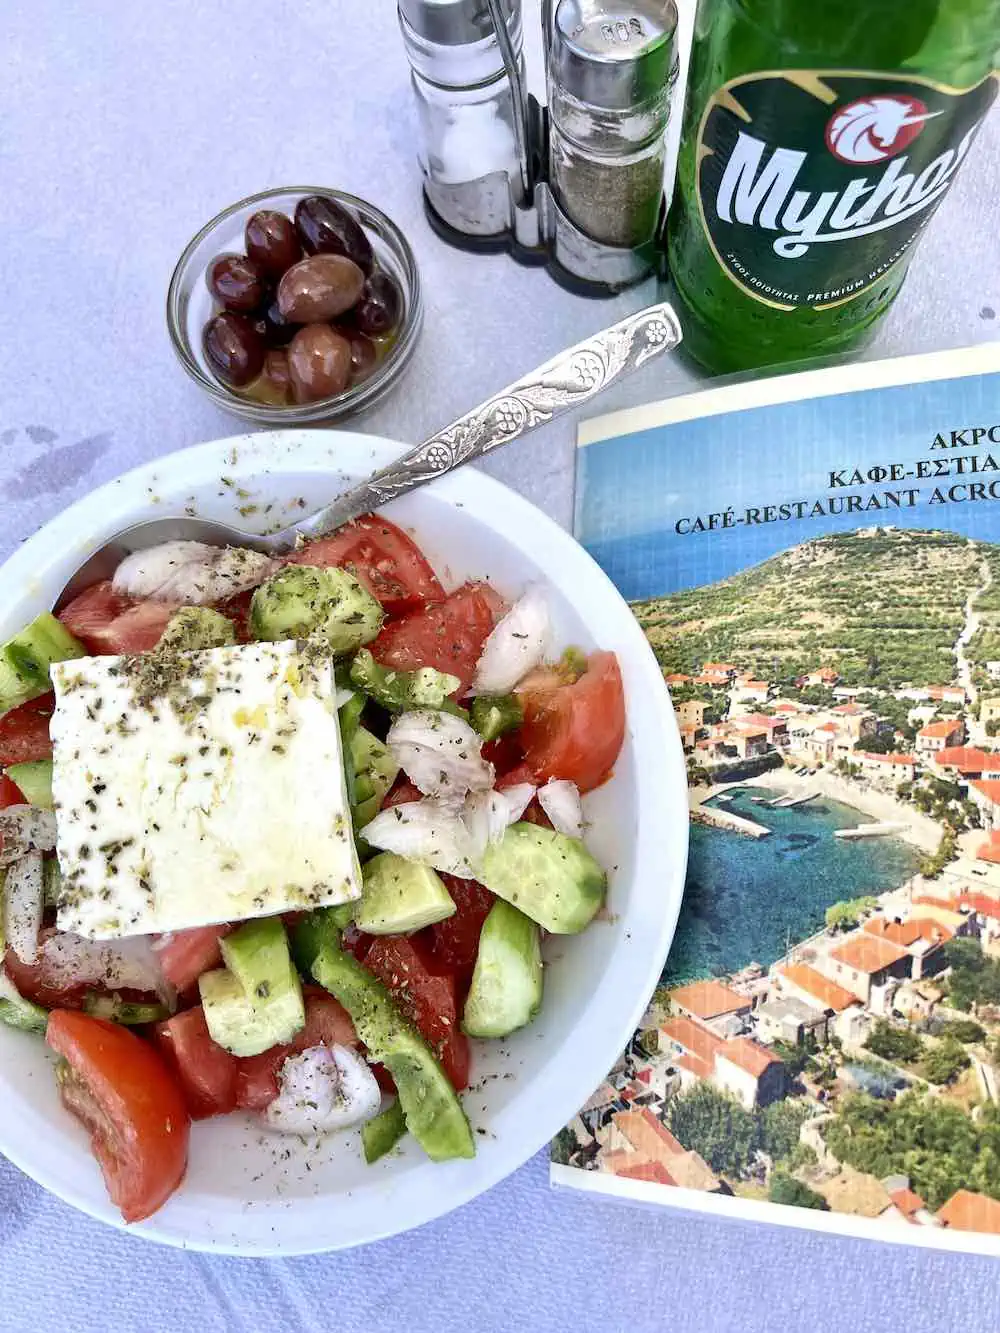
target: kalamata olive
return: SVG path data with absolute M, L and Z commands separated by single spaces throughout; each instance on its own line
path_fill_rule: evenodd
M 353 307 L 360 297 L 365 281 L 363 272 L 355 263 L 341 255 L 317 254 L 298 262 L 286 271 L 278 286 L 277 301 L 280 312 L 286 319 L 303 324 L 329 320 Z
M 368 276 L 360 299 L 353 312 L 353 321 L 361 332 L 370 336 L 387 334 L 398 324 L 402 307 L 402 297 L 396 282 L 384 270 L 376 269 Z
M 263 368 L 260 374 L 250 387 L 250 392 L 258 400 L 275 405 L 287 405 L 293 401 L 292 390 L 287 352 L 281 349 L 271 349 L 266 352 Z
M 300 200 L 295 211 L 295 225 L 304 250 L 309 254 L 321 253 L 342 255 L 350 259 L 368 274 L 374 265 L 374 252 L 364 231 L 353 215 L 329 196 L 313 195 Z
M 263 270 L 274 277 L 278 277 L 301 258 L 302 250 L 294 222 L 278 210 L 263 209 L 253 214 L 247 221 L 245 231 L 245 243 L 248 256 L 260 265 Z
M 253 259 L 241 254 L 224 254 L 216 258 L 209 266 L 206 277 L 209 290 L 226 309 L 242 313 L 253 311 L 261 304 L 266 292 L 266 276 L 263 270 Z
M 351 345 L 351 383 L 357 383 L 367 378 L 375 367 L 378 357 L 378 352 L 374 343 L 364 334 L 352 327 L 345 325 L 336 328 Z
M 313 323 L 299 330 L 289 346 L 287 353 L 288 365 L 294 398 L 297 403 L 311 402 L 339 393 L 348 385 L 351 369 L 351 349 L 349 341 L 327 324 Z
M 203 333 L 203 343 L 205 354 L 211 366 L 223 381 L 234 387 L 244 387 L 258 375 L 263 365 L 265 351 L 263 339 L 251 320 L 241 314 L 225 311 L 214 315 L 206 324 Z
M 268 347 L 283 347 L 289 343 L 298 329 L 298 325 L 286 319 L 281 313 L 276 296 L 263 309 L 260 319 L 264 338 Z

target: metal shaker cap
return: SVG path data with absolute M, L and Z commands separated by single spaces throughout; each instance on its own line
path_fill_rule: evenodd
M 548 78 L 561 89 L 587 105 L 614 111 L 625 111 L 661 95 L 668 84 L 675 57 L 677 13 L 673 0 L 560 0 L 555 13 L 551 42 Z
M 487 0 L 398 0 L 399 15 L 420 37 L 439 45 L 464 45 L 478 42 L 495 35 Z M 500 0 L 500 6 L 510 28 L 515 15 L 520 18 L 521 0 Z

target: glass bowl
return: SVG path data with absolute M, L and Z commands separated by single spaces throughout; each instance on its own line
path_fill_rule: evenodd
M 243 418 L 263 425 L 290 426 L 341 420 L 365 410 L 384 397 L 400 377 L 412 357 L 422 322 L 422 301 L 416 261 L 409 243 L 395 223 L 377 207 L 351 194 L 326 187 L 294 186 L 266 190 L 231 205 L 203 226 L 185 248 L 175 268 L 168 288 L 166 316 L 172 345 L 184 370 L 219 406 Z M 211 260 L 225 252 L 244 252 L 244 230 L 247 219 L 260 208 L 277 209 L 291 217 L 301 197 L 317 194 L 330 196 L 353 213 L 365 230 L 379 263 L 396 281 L 402 296 L 402 316 L 393 336 L 380 347 L 381 358 L 369 377 L 333 396 L 305 404 L 276 405 L 254 399 L 218 379 L 204 355 L 202 329 L 217 307 L 204 279 Z

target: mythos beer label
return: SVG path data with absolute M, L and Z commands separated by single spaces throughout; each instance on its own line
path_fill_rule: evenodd
M 853 72 L 787 70 L 744 76 L 725 84 L 709 101 L 701 122 L 697 147 L 698 195 L 702 221 L 719 264 L 745 293 L 770 306 L 785 309 L 832 306 L 856 297 L 874 284 L 914 244 L 966 158 L 998 85 L 993 75 L 972 89 L 956 90 L 910 77 Z

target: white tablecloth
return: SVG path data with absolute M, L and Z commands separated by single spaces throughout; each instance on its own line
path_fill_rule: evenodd
M 0 13 L 0 263 L 0 342 L 4 365 L 0 441 L 1 557 L 74 498 L 138 462 L 242 427 L 210 405 L 174 362 L 162 317 L 167 280 L 179 250 L 206 218 L 236 198 L 276 183 L 341 186 L 377 201 L 406 228 L 418 252 L 427 300 L 426 330 L 406 387 L 360 423 L 365 430 L 415 442 L 519 373 L 653 296 L 651 285 L 605 304 L 576 299 L 503 257 L 475 258 L 450 251 L 434 238 L 422 217 L 410 126 L 407 72 L 390 0 L 254 0 L 122 5 L 121 0 L 5 0 Z M 914 1333 L 1000 1328 L 1000 1281 L 991 1262 L 618 1205 L 550 1190 L 541 1157 L 487 1196 L 417 1233 L 344 1255 L 277 1262 L 208 1258 L 156 1248 L 90 1222 L 0 1161 L 0 1329 L 21 1333 L 210 1333 L 469 1329 L 648 1330 L 846 1330 L 898 1328 Z M 1000 112 L 996 112 L 924 242 L 907 286 L 868 357 L 966 344 L 1000 334 L 1000 256 L 996 196 L 1000 167 Z M 564 421 L 495 456 L 488 468 L 565 523 L 571 514 L 573 427 Z M 693 375 L 675 361 L 655 364 L 609 394 L 601 410 L 689 388 Z

